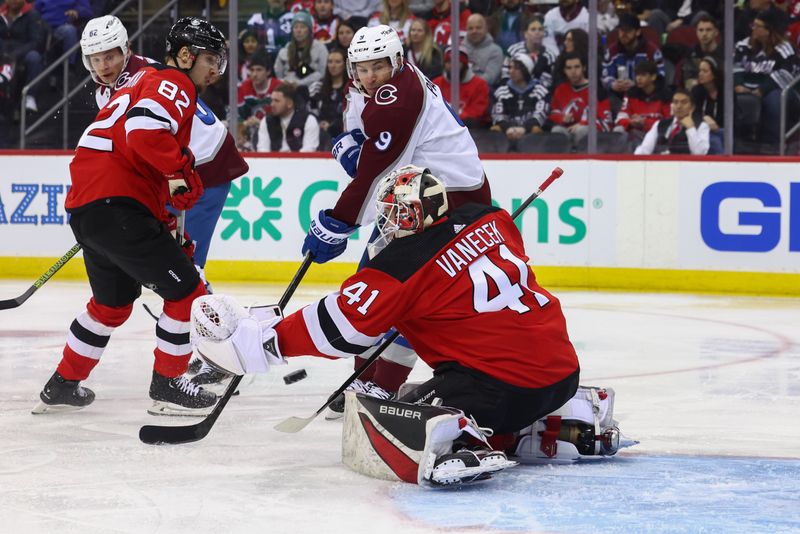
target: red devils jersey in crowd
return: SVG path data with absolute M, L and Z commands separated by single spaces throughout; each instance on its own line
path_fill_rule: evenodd
M 276 328 L 282 353 L 287 356 L 312 355 L 334 358 L 361 355 L 393 325 L 405 337 L 423 360 L 433 368 L 442 363 L 453 361 L 519 387 L 538 388 L 560 381 L 578 369 L 578 360 L 567 333 L 565 320 L 558 300 L 537 284 L 534 273 L 528 265 L 521 237 L 510 216 L 504 210 L 476 204 L 467 204 L 456 210 L 447 218 L 419 234 L 394 240 L 361 270 L 343 283 L 339 293 L 334 293 L 286 318 Z
M 374 195 L 378 180 L 399 166 L 411 164 L 430 169 L 432 173 L 444 182 L 452 209 L 466 202 L 491 203 L 490 191 L 475 144 L 468 130 L 444 99 L 439 88 L 412 65 L 407 64 L 376 92 L 374 98 L 367 97 L 352 87 L 348 94 L 345 115 L 345 131 L 358 128 L 368 137 L 362 146 L 355 177 L 343 191 L 332 212 L 333 217 L 351 224 L 365 225 L 375 219 Z
M 584 125 L 588 124 L 588 83 L 576 88 L 569 82 L 562 82 L 555 90 L 551 103 L 551 109 L 549 120 L 558 125 L 569 126 L 578 123 Z M 598 131 L 610 131 L 612 124 L 612 115 L 608 97 L 601 87 L 598 92 L 598 100 L 596 124 Z M 570 121 L 565 120 L 569 117 Z
M 635 114 L 644 117 L 643 131 L 647 132 L 655 123 L 664 118 L 670 117 L 671 113 L 671 95 L 663 87 L 658 89 L 648 96 L 639 88 L 635 86 L 624 99 L 622 106 L 617 116 L 616 123 L 617 126 L 622 126 L 626 131 L 630 129 L 630 120 Z
M 178 69 L 149 64 L 135 73 L 98 114 L 95 121 L 84 132 L 79 141 L 75 156 L 70 165 L 72 186 L 67 196 L 65 206 L 69 210 L 74 210 L 97 200 L 112 197 L 130 197 L 142 203 L 155 215 L 160 216 L 169 197 L 167 175 L 181 170 L 182 149 L 188 147 L 196 105 L 195 87 L 190 78 Z
M 234 140 L 223 123 L 218 120 L 211 110 L 198 99 L 196 112 L 194 117 L 189 147 L 195 157 L 196 169 L 206 187 L 216 186 L 233 180 L 246 173 L 249 167 L 237 150 Z M 98 108 L 102 109 L 116 92 L 128 82 L 134 74 L 144 67 L 158 63 L 152 59 L 132 54 L 114 85 L 96 84 L 95 96 Z

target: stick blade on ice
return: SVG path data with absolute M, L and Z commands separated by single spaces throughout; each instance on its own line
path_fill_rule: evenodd
M 297 433 L 306 427 L 315 417 L 315 416 L 303 418 L 293 416 L 275 425 L 273 428 L 278 431 L 286 433 Z
M 202 422 L 195 425 L 181 426 L 167 426 L 145 425 L 140 428 L 139 434 L 139 438 L 143 443 L 152 445 L 165 444 L 178 444 L 189 443 L 203 439 L 210 430 L 210 426 L 202 425 Z

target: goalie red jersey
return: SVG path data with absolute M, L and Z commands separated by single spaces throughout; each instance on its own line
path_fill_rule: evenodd
M 276 326 L 282 353 L 287 356 L 308 354 L 336 358 L 362 354 L 393 326 L 407 339 L 422 359 L 432 367 L 448 361 L 479 371 L 512 385 L 528 388 L 537 388 L 554 384 L 578 370 L 578 359 L 567 333 L 565 320 L 558 299 L 539 286 L 527 261 L 521 236 L 511 218 L 505 211 L 477 204 L 467 204 L 453 211 L 450 216 L 419 234 L 395 239 L 360 271 L 345 281 L 340 290 L 290 316 Z
M 84 132 L 79 141 L 75 156 L 70 165 L 72 186 L 64 204 L 69 212 L 98 200 L 115 197 L 133 198 L 144 205 L 157 217 L 161 214 L 169 196 L 168 178 L 182 169 L 182 152 L 189 144 L 192 122 L 196 107 L 196 90 L 190 78 L 178 69 L 156 65 L 149 65 L 137 71 L 98 114 L 95 121 Z

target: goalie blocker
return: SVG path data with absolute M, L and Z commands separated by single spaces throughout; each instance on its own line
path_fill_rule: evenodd
M 358 472 L 371 477 L 393 481 L 399 480 L 426 486 L 442 486 L 459 485 L 489 479 L 494 473 L 518 464 L 507 459 L 505 453 L 491 449 L 484 432 L 460 410 L 448 407 L 412 404 L 375 398 L 348 390 L 345 394 L 345 413 L 342 440 L 342 460 L 345 465 Z

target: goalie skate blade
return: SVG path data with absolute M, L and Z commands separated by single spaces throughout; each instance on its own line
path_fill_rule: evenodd
M 507 468 L 519 465 L 514 461 L 506 461 L 502 462 L 497 462 L 490 466 L 483 465 L 472 467 L 466 467 L 458 469 L 451 469 L 438 475 L 434 472 L 430 481 L 437 486 L 447 486 L 462 485 L 489 479 L 493 475 Z
M 32 414 L 37 415 L 49 413 L 49 414 L 56 413 L 72 412 L 80 410 L 85 407 L 74 406 L 68 405 L 48 405 L 41 401 L 39 401 L 34 407 L 31 411 Z
M 303 418 L 297 417 L 291 417 L 275 425 L 273 428 L 278 431 L 286 433 L 297 433 L 306 427 L 314 419 L 313 415 L 312 417 Z
M 175 404 L 163 401 L 153 401 L 153 405 L 147 410 L 148 414 L 159 416 L 178 416 L 201 417 L 205 417 L 210 414 L 214 407 L 213 405 L 206 408 L 188 408 Z

